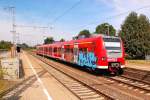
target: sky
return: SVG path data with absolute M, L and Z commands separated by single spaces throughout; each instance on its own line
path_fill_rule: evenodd
M 107 22 L 114 26 L 116 30 L 119 30 L 121 25 L 125 19 L 131 11 L 135 11 L 139 14 L 145 14 L 149 19 L 150 17 L 150 1 L 148 0 L 0 0 L 0 40 L 5 40 L 12 41 L 12 33 L 10 32 L 12 29 L 12 17 L 10 12 L 3 8 L 5 8 L 13 6 L 15 7 L 16 25 L 35 26 L 50 27 L 46 29 L 39 28 L 19 27 L 16 28 L 16 32 L 19 33 L 20 41 L 22 43 L 26 43 L 30 45 L 38 44 L 42 43 L 44 38 L 50 36 L 54 37 L 54 39 L 58 41 L 62 38 L 66 40 L 71 40 L 73 36 L 76 36 L 81 30 L 86 29 L 90 30 L 90 32 L 94 32 L 97 25 Z M 138 8 L 143 8 L 141 9 Z

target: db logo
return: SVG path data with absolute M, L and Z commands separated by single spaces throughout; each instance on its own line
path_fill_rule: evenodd
M 117 62 L 117 59 L 115 58 L 108 58 L 108 62 Z

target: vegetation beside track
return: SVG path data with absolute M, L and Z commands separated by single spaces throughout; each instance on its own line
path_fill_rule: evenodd
M 16 83 L 12 81 L 10 81 L 3 79 L 3 74 L 4 74 L 1 68 L 1 63 L 0 65 L 0 94 L 4 91 L 5 91 L 11 87 Z M 0 58 L 0 60 L 1 60 L 1 59 Z
M 12 43 L 8 41 L 0 41 L 0 50 L 10 50 L 10 49 L 12 45 Z
M 0 80 L 0 92 L 1 92 L 6 89 L 9 85 L 9 82 L 5 80 Z
M 127 63 L 134 64 L 139 64 L 150 65 L 150 60 L 126 60 Z
M 4 91 L 8 89 L 13 85 L 15 84 L 15 82 L 6 80 L 2 80 L 1 78 L 0 83 L 0 94 Z

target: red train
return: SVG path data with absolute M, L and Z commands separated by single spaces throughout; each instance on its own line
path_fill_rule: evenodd
M 41 45 L 42 46 L 37 46 L 37 54 L 42 55 L 44 54 L 46 56 L 59 59 L 70 63 L 76 64 L 83 67 L 93 70 L 100 71 L 99 69 L 104 70 L 108 72 L 116 74 L 117 73 L 121 73 L 123 72 L 122 68 L 124 68 L 125 64 L 125 60 L 124 58 L 125 54 L 122 40 L 118 37 L 110 36 L 97 35 L 99 36 L 93 36 L 89 38 L 80 39 L 76 40 L 73 40 L 65 42 L 59 42 L 51 44 Z

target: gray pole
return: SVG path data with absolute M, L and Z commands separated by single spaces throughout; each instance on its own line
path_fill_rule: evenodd
M 15 57 L 16 55 L 16 43 L 17 45 L 16 38 L 16 30 L 15 26 L 16 28 L 15 23 L 15 7 L 9 7 L 10 10 L 12 15 L 12 27 L 13 41 L 13 46 L 14 50 L 13 53 Z
M 10 12 L 12 17 L 12 31 L 11 31 L 13 35 L 13 45 L 15 45 L 16 41 L 16 31 L 15 18 L 15 7 L 7 7 L 6 10 L 7 8 Z
M 15 7 L 11 6 L 9 7 L 5 7 L 4 10 L 9 11 L 10 15 L 11 13 L 12 21 L 12 31 L 11 31 L 13 35 L 13 43 L 15 46 L 15 36 L 16 30 L 15 26 L 16 28 L 15 21 Z
M 13 26 L 12 24 L 13 28 L 13 35 L 14 37 L 13 42 L 14 46 L 16 42 L 16 32 L 15 19 L 15 7 L 11 7 L 12 11 L 12 20 Z
M 45 50 L 43 46 L 43 48 L 43 59 L 44 57 L 44 52 Z M 43 40 L 44 40 L 46 36 L 43 36 Z M 45 45 L 44 42 L 43 44 Z
M 109 35 L 109 24 L 108 26 L 108 37 Z
M 11 31 L 13 35 L 13 40 L 12 38 L 13 42 L 13 46 L 12 53 L 12 57 L 16 56 L 15 46 L 16 38 L 16 30 L 15 26 L 16 28 L 15 21 L 15 7 L 11 6 L 12 7 L 7 7 L 3 9 L 6 10 L 10 12 L 11 13 L 12 21 L 12 31 Z

